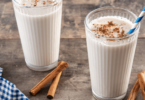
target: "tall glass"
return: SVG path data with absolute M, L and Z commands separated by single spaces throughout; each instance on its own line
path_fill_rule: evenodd
M 128 86 L 130 76 L 134 57 L 139 30 L 140 24 L 134 33 L 126 36 L 125 37 L 111 38 L 104 37 L 94 33 L 89 27 L 90 22 L 95 19 L 100 17 L 109 16 L 117 16 L 121 17 L 126 18 L 132 22 L 133 22 L 133 24 L 137 17 L 134 13 L 125 9 L 113 7 L 105 7 L 103 8 L 95 9 L 86 16 L 85 23 L 87 46 L 89 62 L 90 74 L 91 80 L 92 92 L 94 96 L 95 97 L 100 100 L 120 100 L 124 98 L 126 94 Z M 112 41 L 107 41 L 110 40 Z
M 57 3 L 53 5 L 53 4 L 42 6 L 31 7 L 22 5 L 20 4 L 15 0 L 13 0 L 13 5 L 15 13 L 16 19 L 22 46 L 25 59 L 27 65 L 30 69 L 38 71 L 44 71 L 49 70 L 57 66 L 59 55 L 60 35 L 61 30 L 61 26 L 62 6 L 62 0 L 56 0 L 57 2 Z

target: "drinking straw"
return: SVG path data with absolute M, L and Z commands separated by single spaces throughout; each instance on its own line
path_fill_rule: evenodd
M 145 14 L 145 6 L 139 16 L 134 23 L 133 26 L 128 33 L 131 34 L 134 32 L 140 21 L 141 21 Z

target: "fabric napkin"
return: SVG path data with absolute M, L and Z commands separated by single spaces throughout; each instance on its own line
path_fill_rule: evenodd
M 0 68 L 0 100 L 30 100 L 18 89 L 17 89 L 15 85 L 7 80 L 1 77 L 2 75 L 3 70 L 4 69 Z

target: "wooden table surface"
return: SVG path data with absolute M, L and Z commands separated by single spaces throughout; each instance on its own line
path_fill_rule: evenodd
M 64 0 L 63 3 L 62 29 L 60 52 L 60 56 L 59 60 L 63 60 L 69 63 L 69 67 L 63 71 L 61 79 L 58 86 L 54 100 L 95 100 L 92 95 L 91 91 L 90 78 L 87 53 L 85 36 L 84 23 L 84 19 L 87 14 L 92 10 L 100 7 L 107 6 L 113 6 L 122 7 L 132 11 L 133 12 L 138 15 L 144 6 L 145 4 L 144 0 Z M 7 79 L 13 83 L 31 100 L 48 100 L 46 97 L 48 89 L 49 89 L 50 83 L 45 87 L 35 96 L 29 95 L 28 91 L 35 85 L 45 76 L 51 71 L 41 72 L 36 72 L 31 70 L 26 67 L 20 41 L 14 13 L 11 0 L 0 0 L 0 67 L 4 68 L 3 77 Z M 136 52 L 134 60 L 133 67 L 130 79 L 127 95 L 123 100 L 127 100 L 127 98 L 137 78 L 137 73 L 138 73 L 145 69 L 145 60 L 144 62 L 145 54 L 145 19 L 143 19 L 139 36 Z M 143 100 L 141 93 L 140 91 L 136 100 Z

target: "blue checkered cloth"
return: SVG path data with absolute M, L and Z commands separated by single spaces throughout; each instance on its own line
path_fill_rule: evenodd
M 0 68 L 0 100 L 30 100 L 18 89 L 17 89 L 15 85 L 7 80 L 1 77 L 2 75 L 3 70 L 4 69 Z

